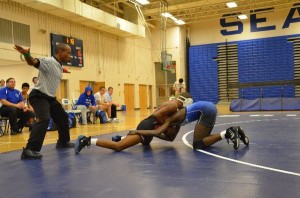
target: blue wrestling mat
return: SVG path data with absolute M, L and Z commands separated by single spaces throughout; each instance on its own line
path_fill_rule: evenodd
M 79 155 L 75 155 L 73 149 L 61 150 L 55 149 L 55 145 L 44 146 L 41 152 L 44 156 L 42 160 L 32 161 L 20 160 L 21 151 L 0 154 L 1 177 L 0 188 L 1 197 L 28 197 L 35 198 L 58 197 L 121 198 L 163 198 L 202 197 L 206 198 L 217 197 L 258 197 L 262 198 L 273 197 L 299 197 L 300 193 L 300 114 L 269 113 L 254 115 L 249 114 L 221 116 L 217 118 L 216 126 L 211 133 L 218 133 L 233 125 L 241 125 L 250 138 L 250 146 L 246 147 L 241 143 L 239 150 L 234 150 L 232 145 L 223 140 L 204 151 L 194 151 L 191 147 L 193 123 L 183 127 L 174 142 L 167 142 L 154 139 L 149 147 L 138 145 L 119 152 L 114 151 L 94 146 L 82 150 Z M 113 135 L 103 135 L 98 138 L 109 138 Z M 126 132 L 121 132 L 117 134 L 126 134 Z

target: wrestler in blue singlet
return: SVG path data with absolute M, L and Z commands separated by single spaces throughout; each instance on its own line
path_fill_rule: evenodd
M 183 126 L 187 124 L 195 121 L 198 120 L 198 123 L 203 125 L 206 126 L 213 128 L 214 126 L 217 114 L 217 110 L 214 104 L 210 102 L 204 101 L 198 101 L 186 107 L 186 113 L 185 118 L 181 124 L 181 126 Z

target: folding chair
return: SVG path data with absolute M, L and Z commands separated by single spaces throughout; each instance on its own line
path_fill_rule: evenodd
M 79 99 L 72 99 L 72 109 L 75 111 L 80 111 L 80 113 L 76 114 L 76 112 L 74 112 L 78 120 L 78 122 L 81 118 L 81 111 L 76 109 L 76 104 L 78 100 Z M 94 124 L 95 124 L 95 113 L 91 112 L 88 108 L 87 112 L 87 116 L 90 118 L 91 116 L 92 118 L 91 122 Z
M 8 134 L 9 128 L 9 118 L 7 117 L 0 116 L 0 136 L 3 136 L 4 134 Z
M 81 115 L 81 110 L 77 110 L 74 103 L 72 104 L 70 100 L 66 98 L 63 98 L 61 104 L 62 104 L 64 108 L 67 113 L 74 113 L 77 118 L 78 122 Z M 74 98 L 72 101 L 73 103 Z

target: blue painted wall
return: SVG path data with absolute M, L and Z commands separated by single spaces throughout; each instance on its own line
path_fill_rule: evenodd
M 238 46 L 238 58 L 239 66 L 238 71 L 239 83 L 260 82 L 271 81 L 294 80 L 293 52 L 293 43 L 287 42 L 287 36 L 280 37 L 276 37 L 243 41 L 237 42 Z M 261 94 L 264 97 L 280 97 L 282 93 L 282 86 L 269 86 L 267 87 L 263 87 L 263 89 L 257 88 L 248 88 L 244 89 L 244 98 L 251 99 L 259 97 Z M 283 91 L 285 97 L 290 97 L 294 96 L 294 90 L 293 86 L 285 86 Z M 242 90 L 239 90 L 239 96 L 242 97 Z
M 218 66 L 217 61 L 213 61 L 213 57 L 217 57 L 217 48 L 218 44 L 212 44 L 208 45 L 194 46 L 190 47 L 190 53 L 189 57 L 190 65 L 190 93 L 192 94 L 194 101 L 204 100 L 209 101 L 216 103 L 218 102 Z
M 294 80 L 293 51 L 293 43 L 287 42 L 288 37 L 295 37 L 300 35 L 293 35 L 289 36 L 285 36 L 232 42 L 238 44 L 238 60 L 239 64 L 238 73 L 239 83 L 258 82 L 275 81 L 290 80 Z M 200 100 L 205 100 L 217 103 L 218 101 L 218 68 L 217 61 L 213 61 L 213 57 L 217 57 L 217 46 L 226 43 L 219 43 L 215 44 L 201 45 L 190 47 L 189 65 L 190 73 L 190 89 L 195 101 Z M 243 89 L 243 97 L 249 99 L 257 98 L 263 95 L 263 97 L 279 97 L 283 94 L 284 97 L 292 97 L 295 95 L 294 86 L 284 86 L 283 92 L 281 86 L 268 86 L 268 87 L 247 88 Z M 240 88 L 239 93 L 239 97 L 242 97 L 242 91 Z

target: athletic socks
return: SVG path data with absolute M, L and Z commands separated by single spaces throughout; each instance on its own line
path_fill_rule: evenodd
M 96 143 L 98 139 L 94 138 L 92 138 L 91 141 L 91 145 L 96 145 Z
M 225 137 L 226 131 L 222 131 L 220 134 L 221 138 L 224 139 Z

